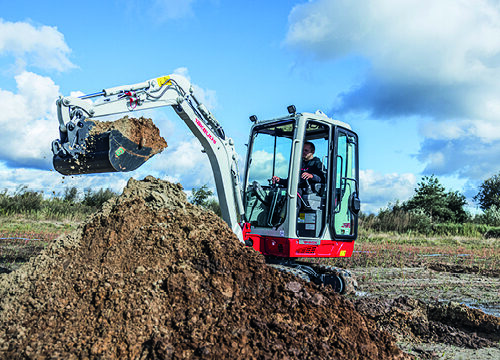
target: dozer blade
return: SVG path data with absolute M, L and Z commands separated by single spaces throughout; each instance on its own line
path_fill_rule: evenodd
M 158 134 L 158 138 L 162 140 L 165 144 L 160 150 L 151 147 L 143 146 L 142 138 L 136 143 L 126 136 L 119 130 L 111 129 L 100 133 L 96 131 L 95 122 L 90 120 L 82 120 L 72 126 L 69 126 L 67 133 L 61 133 L 61 140 L 53 141 L 52 148 L 54 154 L 53 161 L 54 169 L 64 175 L 70 175 L 111 172 L 125 172 L 135 170 L 151 157 L 166 147 L 166 143 Z M 128 120 L 138 120 L 136 119 L 125 119 Z

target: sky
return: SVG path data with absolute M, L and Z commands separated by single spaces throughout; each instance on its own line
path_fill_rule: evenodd
M 286 107 L 293 103 L 299 112 L 323 111 L 330 117 L 347 122 L 360 137 L 360 194 L 363 212 L 375 212 L 391 203 L 408 200 L 423 176 L 435 174 L 447 190 L 463 192 L 471 203 L 482 181 L 500 172 L 500 3 L 495 0 L 370 0 L 252 1 L 230 0 L 119 0 L 74 2 L 62 1 L 0 1 L 0 183 L 0 188 L 12 192 L 22 185 L 45 194 L 62 194 L 66 188 L 76 186 L 79 190 L 107 188 L 120 192 L 130 177 L 141 179 L 148 175 L 183 184 L 186 191 L 205 184 L 216 190 L 208 159 L 198 142 L 172 109 L 154 109 L 143 114 L 153 119 L 170 146 L 134 172 L 63 177 L 52 169 L 51 142 L 59 137 L 55 101 L 60 96 L 93 93 L 109 87 L 135 83 L 173 73 L 183 74 L 193 83 L 199 96 L 234 140 L 243 166 L 251 123 L 248 117 L 254 114 L 263 119 L 287 115 Z

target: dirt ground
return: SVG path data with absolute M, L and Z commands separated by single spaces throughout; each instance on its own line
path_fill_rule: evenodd
M 58 240 L 17 270 L 0 276 L 0 359 L 32 358 L 151 359 L 204 358 L 279 359 L 293 358 L 350 359 L 399 359 L 410 358 L 397 347 L 391 334 L 378 329 L 375 322 L 360 314 L 351 301 L 326 289 L 318 287 L 267 266 L 260 254 L 241 245 L 226 224 L 216 215 L 189 204 L 180 186 L 149 177 L 142 181 L 130 180 L 122 196 L 109 202 L 74 233 Z
M 356 268 L 350 270 L 356 274 L 359 286 L 357 295 L 352 298 L 357 310 L 362 314 L 378 323 L 379 328 L 390 332 L 397 339 L 399 347 L 421 359 L 500 359 L 500 292 L 500 281 L 497 270 L 491 269 L 487 272 L 489 276 L 481 275 L 473 268 L 444 264 L 433 264 L 429 266 L 401 268 Z
M 500 318 L 463 305 L 464 301 L 493 309 L 490 305 L 498 303 L 499 279 L 496 271 L 486 276 L 467 269 L 450 269 L 446 265 L 436 268 L 362 268 L 350 269 L 357 277 L 359 288 L 356 296 L 345 297 L 268 267 L 260 255 L 241 245 L 224 222 L 214 214 L 189 204 L 180 186 L 149 177 L 141 181 L 130 180 L 122 196 L 109 202 L 74 233 L 58 240 L 17 270 L 0 275 L 0 359 L 33 358 L 148 359 L 201 358 L 283 359 L 287 358 L 384 359 L 420 358 L 425 359 L 500 359 Z

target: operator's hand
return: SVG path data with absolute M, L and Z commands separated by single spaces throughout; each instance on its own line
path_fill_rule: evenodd
M 281 178 L 277 176 L 273 176 L 272 179 L 272 183 L 275 184 L 279 183 L 281 179 L 279 179 Z
M 302 172 L 301 178 L 305 180 L 307 180 L 313 178 L 313 175 L 309 173 L 305 172 L 303 174 Z

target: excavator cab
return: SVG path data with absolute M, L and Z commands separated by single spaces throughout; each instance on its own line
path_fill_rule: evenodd
M 360 208 L 359 196 L 358 149 L 357 135 L 351 131 L 349 125 L 329 118 L 322 113 L 311 114 L 307 113 L 298 114 L 294 112 L 289 116 L 268 121 L 257 122 L 253 125 L 250 137 L 244 188 L 244 199 L 245 219 L 251 229 L 246 233 L 253 247 L 265 255 L 290 258 L 301 257 L 350 257 L 357 234 L 358 215 Z M 314 149 L 314 161 L 306 162 L 302 160 L 303 150 L 306 143 Z M 314 179 L 302 179 L 303 172 L 317 173 Z M 281 181 L 273 181 L 277 176 Z M 309 164 L 314 163 L 314 168 Z

